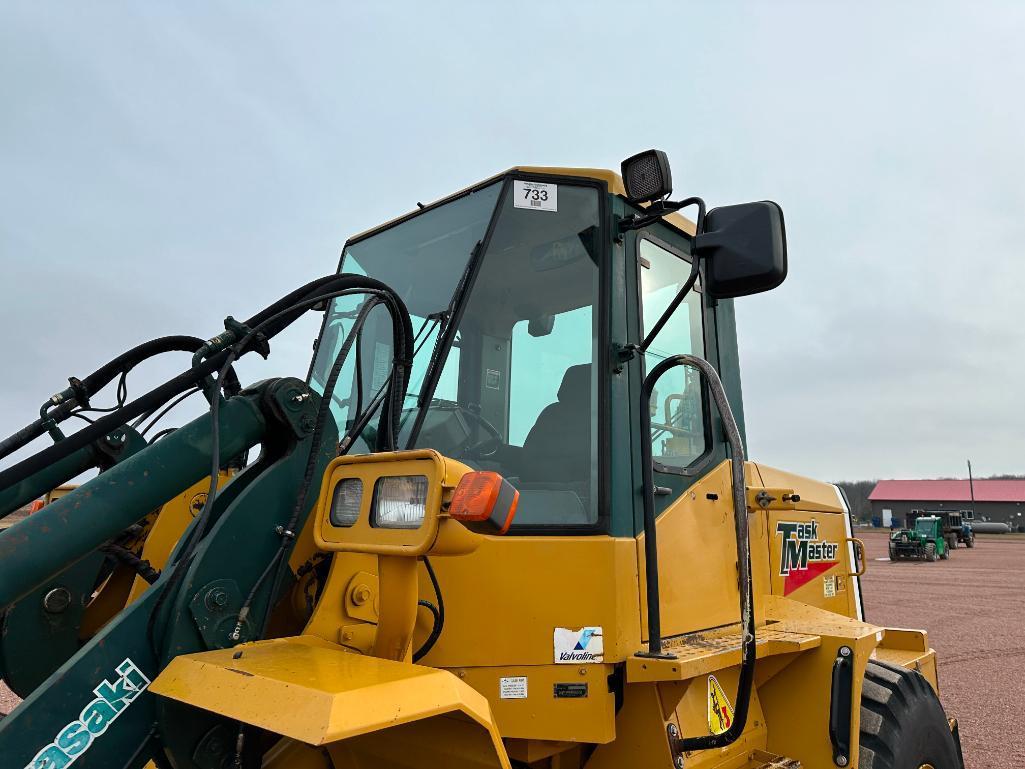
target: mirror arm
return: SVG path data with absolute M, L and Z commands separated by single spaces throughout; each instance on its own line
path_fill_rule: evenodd
M 706 209 L 706 203 L 700 197 L 691 197 L 681 201 L 672 201 L 662 200 L 651 204 L 644 214 L 636 214 L 625 217 L 619 221 L 619 229 L 620 233 L 638 229 L 661 220 L 665 215 L 675 212 L 692 205 L 698 206 L 698 214 L 695 226 L 695 231 L 698 235 L 703 232 Z

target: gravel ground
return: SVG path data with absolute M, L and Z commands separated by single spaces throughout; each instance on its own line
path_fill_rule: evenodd
M 908 562 L 892 563 L 886 560 L 886 536 L 877 532 L 858 533 L 865 540 L 870 562 L 863 583 L 867 620 L 876 624 L 897 627 L 928 628 L 931 645 L 937 650 L 942 699 L 949 714 L 959 719 L 967 769 L 1018 769 L 1025 766 L 1025 731 L 1021 727 L 1025 688 L 1025 541 L 980 537 L 974 550 L 959 548 L 948 561 L 929 563 Z M 0 713 L 8 712 L 19 700 L 0 683 Z
M 949 715 L 958 718 L 967 769 L 1019 769 L 1025 765 L 1025 732 L 1022 728 L 1022 714 L 1025 707 L 1025 542 L 1018 538 L 980 537 L 974 549 L 959 548 L 946 562 L 888 562 L 885 533 L 855 533 L 865 541 L 870 562 L 862 584 L 867 621 L 880 625 L 928 629 L 930 645 L 937 650 L 941 698 Z

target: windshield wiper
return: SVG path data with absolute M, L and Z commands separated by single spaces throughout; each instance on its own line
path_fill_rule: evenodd
M 446 309 L 441 313 L 438 332 L 425 378 L 417 400 L 418 412 L 406 445 L 407 449 L 413 447 L 421 429 L 427 410 L 424 405 L 432 398 L 441 374 L 441 370 L 447 357 L 444 353 L 451 345 L 455 334 L 454 321 L 457 308 L 463 306 L 472 276 L 476 271 L 482 252 L 482 241 L 478 240 L 472 249 L 469 258 L 454 292 Z

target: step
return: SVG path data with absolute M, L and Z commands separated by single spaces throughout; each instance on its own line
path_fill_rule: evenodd
M 742 769 L 800 769 L 801 765 L 800 761 L 756 750 L 753 753 L 749 761 Z
M 711 630 L 681 635 L 663 641 L 663 652 L 674 655 L 674 659 L 658 659 L 634 656 L 627 660 L 627 682 L 631 683 L 686 680 L 738 665 L 741 661 L 741 634 L 739 624 Z M 775 629 L 769 624 L 756 629 L 756 658 L 760 659 L 772 656 L 799 652 L 818 647 L 821 643 L 821 636 Z

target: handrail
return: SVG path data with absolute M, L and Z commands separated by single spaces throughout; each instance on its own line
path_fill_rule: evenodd
M 733 723 L 721 734 L 674 739 L 674 753 L 727 746 L 737 740 L 745 728 L 749 707 L 753 681 L 756 647 L 745 474 L 745 452 L 738 425 L 730 407 L 724 387 L 714 367 L 704 359 L 691 355 L 676 355 L 660 361 L 644 379 L 641 398 L 641 452 L 644 477 L 644 520 L 648 629 L 648 652 L 639 652 L 638 656 L 665 658 L 673 656 L 663 652 L 661 635 L 656 530 L 654 507 L 654 470 L 650 437 L 651 427 L 650 399 L 655 384 L 668 369 L 683 365 L 694 367 L 704 376 L 724 426 L 731 453 L 731 483 L 735 521 L 741 625 L 741 661 Z

